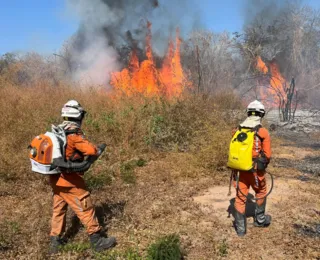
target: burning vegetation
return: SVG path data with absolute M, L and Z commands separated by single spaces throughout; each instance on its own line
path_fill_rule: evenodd
M 286 100 L 286 81 L 282 76 L 279 70 L 279 67 L 275 60 L 272 60 L 269 64 L 270 68 L 270 72 L 269 79 L 270 77 L 269 85 L 261 87 L 260 90 L 260 96 L 261 100 L 267 103 L 271 107 L 276 108 L 279 106 L 281 98 Z M 264 74 L 268 74 L 269 70 L 265 63 L 261 58 L 259 55 L 257 58 L 257 69 Z
M 275 59 L 269 62 L 270 72 L 267 66 L 260 56 L 257 57 L 256 66 L 257 70 L 266 75 L 268 74 L 269 84 L 261 86 L 259 92 L 261 100 L 270 108 L 277 108 L 282 112 L 282 121 L 289 121 L 294 118 L 295 112 L 297 108 L 298 103 L 297 96 L 297 92 L 295 88 L 295 81 L 293 78 L 289 84 L 285 78 L 281 75 L 279 67 Z M 264 80 L 260 80 L 260 84 L 264 84 Z
M 147 24 L 147 30 L 145 51 L 146 59 L 140 62 L 137 55 L 137 50 L 135 49 L 131 52 L 128 66 L 121 71 L 112 73 L 110 83 L 114 88 L 116 90 L 130 96 L 137 93 L 140 93 L 146 96 L 164 96 L 168 98 L 179 97 L 185 88 L 190 85 L 186 78 L 181 64 L 180 51 L 180 47 L 181 41 L 179 33 L 179 29 L 176 30 L 175 45 L 171 39 L 169 41 L 167 53 L 163 60 L 161 68 L 157 68 L 153 57 L 152 44 L 151 24 L 149 21 Z

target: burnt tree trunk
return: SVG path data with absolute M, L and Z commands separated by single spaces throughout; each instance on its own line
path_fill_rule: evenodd
M 202 78 L 201 63 L 200 59 L 199 48 L 197 44 L 196 49 L 197 64 L 198 74 L 198 94 L 202 93 L 201 92 L 201 84 Z
M 297 93 L 295 89 L 295 82 L 294 78 L 292 78 L 289 88 L 284 87 L 285 91 L 285 97 L 281 98 L 279 103 L 281 110 L 282 114 L 282 118 L 284 122 L 292 122 L 294 119 L 295 114 L 297 106 L 298 101 L 297 97 Z M 295 100 L 295 105 L 293 105 L 293 103 Z

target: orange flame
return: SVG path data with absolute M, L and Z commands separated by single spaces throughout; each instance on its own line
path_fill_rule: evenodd
M 268 69 L 266 65 L 262 60 L 260 56 L 258 56 L 257 59 L 257 64 L 256 66 L 258 70 L 265 74 L 268 73 Z
M 269 65 L 270 67 L 270 75 L 271 73 L 270 82 L 270 86 L 268 87 L 260 88 L 260 95 L 261 99 L 268 103 L 270 107 L 276 107 L 280 104 L 281 100 L 286 100 L 285 87 L 286 89 L 286 81 L 282 76 L 280 72 L 279 67 L 275 60 L 272 60 Z M 256 67 L 258 70 L 264 74 L 268 74 L 268 68 L 264 62 L 262 60 L 260 56 L 257 57 L 257 62 Z
M 157 96 L 162 95 L 169 98 L 174 97 L 178 97 L 183 91 L 186 86 L 190 86 L 186 79 L 181 65 L 180 50 L 180 45 L 181 41 L 179 37 L 179 30 L 176 31 L 176 47 L 171 40 L 169 41 L 168 50 L 160 70 L 157 69 L 153 59 L 151 39 L 152 41 L 151 28 L 151 23 L 148 21 L 147 26 L 146 45 L 145 50 L 147 59 L 140 63 L 135 50 L 132 51 L 128 67 L 119 72 L 115 72 L 111 74 L 111 79 L 110 83 L 116 90 L 120 91 L 129 96 L 135 93 L 140 93 L 146 96 Z

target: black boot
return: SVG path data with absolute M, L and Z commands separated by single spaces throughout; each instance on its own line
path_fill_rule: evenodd
M 59 236 L 51 236 L 50 239 L 50 243 L 49 254 L 54 254 L 58 253 L 65 244 L 65 241 Z
M 235 226 L 237 234 L 237 235 L 241 237 L 245 235 L 246 233 L 247 224 L 247 220 L 245 214 L 243 214 L 239 213 L 235 208 Z
M 257 203 L 255 211 L 254 226 L 257 227 L 267 227 L 270 225 L 271 221 L 271 217 L 270 215 L 266 215 L 265 212 L 266 203 L 266 199 L 265 198 L 263 204 L 259 206 Z
M 101 236 L 100 232 L 98 232 L 91 235 L 90 236 L 90 240 L 91 246 L 95 251 L 99 252 L 114 247 L 116 244 L 116 239 L 113 237 L 108 237 L 108 238 Z

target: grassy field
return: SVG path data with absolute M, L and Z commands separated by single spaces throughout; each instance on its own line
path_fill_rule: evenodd
M 0 259 L 47 259 L 52 202 L 51 190 L 46 177 L 31 172 L 27 147 L 33 137 L 50 129 L 50 125 L 61 123 L 60 108 L 69 99 L 77 99 L 89 112 L 82 127 L 89 139 L 98 144 L 104 142 L 108 145 L 107 151 L 84 176 L 95 202 L 98 219 L 109 235 L 115 236 L 118 241 L 117 247 L 106 253 L 98 254 L 91 251 L 84 229 L 70 209 L 68 213 L 68 223 L 66 236 L 69 240 L 68 244 L 55 259 L 178 259 L 182 255 L 187 259 L 319 259 L 319 236 L 314 230 L 315 224 L 319 222 L 319 180 L 313 177 L 306 183 L 295 178 L 302 174 L 295 169 L 278 167 L 271 164 L 270 170 L 277 176 L 275 190 L 267 205 L 275 219 L 268 229 L 254 229 L 249 221 L 248 236 L 242 239 L 237 237 L 232 226 L 232 218 L 228 218 L 227 208 L 216 208 L 217 197 L 210 198 L 211 188 L 221 188 L 217 194 L 227 203 L 231 198 L 224 193 L 228 185 L 229 173 L 225 166 L 229 140 L 232 129 L 244 115 L 239 116 L 233 112 L 241 108 L 239 100 L 231 92 L 219 93 L 212 97 L 187 95 L 175 100 L 164 100 L 160 98 L 128 97 L 110 95 L 103 89 L 82 89 L 72 86 L 61 86 L 51 87 L 44 82 L 31 87 L 22 88 L 11 85 L 0 86 L 0 109 L 1 115 L 0 134 Z M 294 160 L 301 160 L 309 153 L 316 154 L 320 153 L 306 148 L 299 150 L 293 144 L 283 147 L 283 141 L 273 138 L 274 158 L 289 157 Z M 210 196 L 206 201 L 195 199 L 205 195 Z M 159 251 L 167 257 L 158 258 Z

